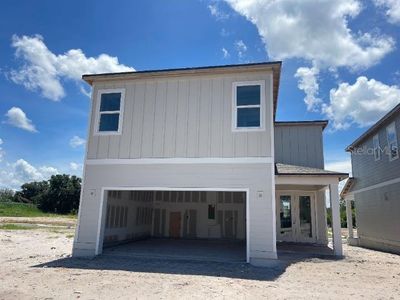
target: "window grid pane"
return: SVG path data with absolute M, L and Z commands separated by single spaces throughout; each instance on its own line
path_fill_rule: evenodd
M 100 115 L 100 119 L 99 130 L 100 132 L 107 131 L 118 131 L 119 123 L 119 113 L 114 113 L 110 114 L 108 113 L 106 114 L 104 113 Z
M 237 126 L 238 128 L 243 127 L 260 127 L 260 107 L 253 107 L 251 108 L 237 108 Z
M 237 89 L 237 106 L 250 105 L 260 105 L 260 85 L 248 85 L 246 86 L 238 86 Z
M 397 141 L 397 137 L 394 123 L 393 123 L 389 125 L 386 130 L 387 134 L 388 145 L 389 149 L 389 156 L 391 160 L 397 159 L 399 157 L 399 153 Z
M 120 107 L 121 93 L 106 93 L 101 95 L 101 99 L 100 110 L 101 112 L 106 111 L 119 111 L 120 109 Z

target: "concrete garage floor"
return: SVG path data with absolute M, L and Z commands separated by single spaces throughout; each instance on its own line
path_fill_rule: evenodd
M 246 246 L 245 242 L 236 241 L 208 240 L 162 239 L 147 239 L 145 240 L 137 241 L 110 247 L 103 250 L 103 256 L 113 256 L 129 258 L 169 259 L 176 260 L 200 261 L 215 262 L 233 262 L 242 263 L 246 261 Z M 309 244 L 287 243 L 277 243 L 278 257 L 281 260 L 286 260 L 290 261 L 305 258 L 327 258 L 333 255 L 332 249 L 328 247 Z
M 103 256 L 110 256 L 146 258 L 161 258 L 177 260 L 190 260 L 216 262 L 238 262 L 242 263 L 246 261 L 246 246 L 245 242 L 237 241 L 207 240 L 161 239 L 147 239 L 145 240 L 137 241 L 108 248 L 103 249 Z

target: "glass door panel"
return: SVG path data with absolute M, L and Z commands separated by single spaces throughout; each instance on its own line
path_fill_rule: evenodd
M 309 196 L 299 196 L 299 206 L 300 236 L 303 238 L 312 238 L 312 216 L 311 201 L 311 197 Z
M 292 218 L 292 197 L 289 195 L 280 195 L 279 198 L 279 231 L 278 235 L 280 239 L 288 241 L 293 239 Z

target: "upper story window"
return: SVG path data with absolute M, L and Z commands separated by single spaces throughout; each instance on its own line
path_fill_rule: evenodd
M 396 132 L 395 123 L 393 122 L 386 128 L 387 140 L 388 144 L 389 160 L 391 161 L 396 159 L 399 158 L 399 151 L 398 147 L 397 136 Z
M 252 81 L 250 82 L 239 82 L 233 83 L 233 123 L 232 125 L 233 131 L 245 131 L 264 130 L 264 116 L 265 94 L 265 81 Z
M 373 139 L 374 155 L 375 161 L 380 160 L 381 154 L 380 147 L 379 136 L 377 133 L 374 137 L 373 135 Z
M 120 134 L 122 129 L 123 110 L 124 98 L 125 93 L 123 89 L 114 89 L 110 90 L 100 90 L 98 93 L 98 101 L 96 129 L 96 133 L 101 135 L 114 134 Z

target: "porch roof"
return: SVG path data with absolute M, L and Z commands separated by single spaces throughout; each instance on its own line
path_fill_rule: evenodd
M 355 179 L 353 177 L 349 177 L 347 181 L 340 194 L 340 196 L 342 199 L 346 197 L 351 191 L 352 188 L 354 184 Z
M 340 181 L 348 177 L 350 175 L 347 173 L 345 173 L 316 168 L 307 167 L 280 163 L 276 163 L 275 166 L 275 175 L 294 176 L 329 176 L 338 177 Z

